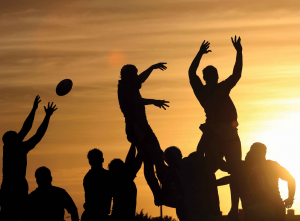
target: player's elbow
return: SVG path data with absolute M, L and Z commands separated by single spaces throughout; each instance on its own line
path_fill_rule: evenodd
M 294 177 L 292 176 L 291 176 L 290 181 L 294 186 L 296 182 Z

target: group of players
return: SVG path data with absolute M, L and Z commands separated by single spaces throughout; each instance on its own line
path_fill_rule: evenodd
M 157 139 L 147 121 L 145 110 L 145 105 L 152 104 L 165 110 L 168 106 L 169 101 L 142 98 L 139 90 L 154 69 L 166 70 L 165 63 L 158 63 L 138 75 L 138 69 L 133 65 L 125 65 L 121 71 L 121 78 L 118 85 L 118 95 L 120 107 L 125 117 L 127 140 L 138 149 L 137 158 L 144 162 L 144 174 L 147 182 L 153 193 L 156 205 L 163 205 L 175 208 L 180 221 L 193 221 L 200 220 L 211 221 L 216 220 L 220 213 L 219 200 L 217 186 L 229 184 L 231 193 L 231 209 L 228 215 L 229 219 L 235 221 L 239 220 L 238 207 L 240 198 L 245 212 L 245 221 L 278 221 L 285 220 L 285 208 L 290 208 L 293 203 L 295 192 L 295 180 L 286 169 L 280 166 L 277 162 L 266 160 L 266 145 L 257 142 L 253 144 L 246 156 L 245 161 L 242 161 L 241 143 L 237 131 L 238 122 L 236 109 L 229 95 L 231 90 L 237 83 L 241 77 L 243 62 L 241 38 L 235 36 L 231 41 L 237 53 L 232 75 L 222 82 L 218 82 L 218 73 L 216 68 L 210 65 L 203 69 L 203 78 L 206 84 L 204 85 L 196 73 L 202 56 L 210 52 L 209 48 L 210 44 L 207 40 L 203 42 L 189 69 L 189 77 L 190 83 L 196 97 L 206 113 L 206 122 L 198 127 L 203 133 L 196 150 L 187 157 L 183 158 L 180 149 L 174 146 L 169 147 L 163 152 Z M 278 187 L 278 178 L 288 181 L 289 197 L 284 202 L 281 198 Z M 220 169 L 231 174 L 216 181 L 215 172 Z M 160 181 L 162 188 L 158 187 Z M 153 169 L 156 168 L 156 176 Z M 226 161 L 222 160 L 225 156 Z
M 118 84 L 118 96 L 120 108 L 124 115 L 125 119 L 127 138 L 131 145 L 124 163 L 121 159 L 115 159 L 110 162 L 108 170 L 103 169 L 103 153 L 98 149 L 90 150 L 87 157 L 91 168 L 84 178 L 83 183 L 85 194 L 84 212 L 81 217 L 81 221 L 108 220 L 134 220 L 136 205 L 137 191 L 134 180 L 143 163 L 145 178 L 154 196 L 154 203 L 158 206 L 163 205 L 174 208 L 180 221 L 215 221 L 220 215 L 219 199 L 217 186 L 229 184 L 231 192 L 231 209 L 227 217 L 233 221 L 239 220 L 238 205 L 241 198 L 246 221 L 281 221 L 285 219 L 285 209 L 292 206 L 295 193 L 295 181 L 288 171 L 275 162 L 266 159 L 266 146 L 261 143 L 254 143 L 247 154 L 245 160 L 241 159 L 241 144 L 237 131 L 238 122 L 236 109 L 229 95 L 231 90 L 241 78 L 243 64 L 241 38 L 230 38 L 237 53 L 233 74 L 219 84 L 217 68 L 208 65 L 203 71 L 204 85 L 196 73 L 202 56 L 210 52 L 209 47 L 210 43 L 204 40 L 189 69 L 189 80 L 195 95 L 206 113 L 206 122 L 199 127 L 203 134 L 195 152 L 184 158 L 179 148 L 172 146 L 162 151 L 158 140 L 147 121 L 145 106 L 152 104 L 165 110 L 168 106 L 169 101 L 142 98 L 139 90 L 150 75 L 154 69 L 166 70 L 165 62 L 153 65 L 145 71 L 138 75 L 138 69 L 133 65 L 125 65 L 121 70 L 121 78 Z M 38 168 L 35 174 L 38 188 L 28 195 L 28 184 L 26 180 L 27 153 L 37 145 L 44 135 L 47 129 L 51 115 L 57 109 L 55 105 L 48 103 L 48 107 L 44 107 L 46 115 L 44 120 L 34 136 L 27 141 L 23 141 L 32 126 L 36 110 L 41 99 L 37 95 L 32 109 L 20 132 L 8 131 L 3 136 L 3 177 L 0 194 L 1 214 L 1 220 L 9 221 L 30 220 L 64 220 L 64 208 L 71 214 L 72 221 L 79 221 L 77 209 L 72 199 L 66 191 L 51 184 L 52 178 L 50 170 L 45 167 Z M 288 181 L 289 197 L 283 202 L 278 189 L 278 178 Z M 230 175 L 216 180 L 215 173 L 219 168 Z M 111 210 L 112 198 L 113 205 Z

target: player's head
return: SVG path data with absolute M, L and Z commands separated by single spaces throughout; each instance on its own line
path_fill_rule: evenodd
M 38 168 L 35 173 L 36 181 L 39 187 L 40 186 L 47 186 L 51 185 L 52 179 L 51 172 L 48 168 L 43 166 L 43 167 Z
M 260 162 L 266 160 L 266 156 L 267 148 L 263 143 L 257 142 L 255 144 L 254 142 L 250 148 L 250 150 L 247 154 L 245 158 L 245 161 L 253 163 L 258 162 Z
M 179 148 L 175 146 L 171 146 L 167 148 L 164 152 L 164 156 L 165 160 L 169 166 L 177 166 L 182 159 L 182 154 Z
M 203 69 L 203 78 L 206 82 L 206 84 L 217 84 L 219 78 L 217 69 L 214 66 L 210 65 L 208 66 Z
M 6 145 L 13 144 L 19 141 L 18 138 L 18 134 L 14 131 L 8 131 L 3 135 L 2 140 L 5 146 Z
M 89 163 L 93 168 L 93 166 L 95 167 L 100 166 L 101 168 L 104 161 L 102 150 L 101 152 L 99 149 L 95 148 L 91 150 L 90 150 L 87 155 L 88 161 L 89 159 Z
M 108 168 L 109 170 L 113 175 L 114 176 L 124 177 L 122 176 L 125 175 L 125 163 L 120 159 L 114 159 L 109 163 Z
M 138 75 L 137 76 L 138 70 L 135 65 L 127 64 L 122 67 L 120 75 L 122 80 L 130 82 L 131 81 L 132 81 L 136 80 Z

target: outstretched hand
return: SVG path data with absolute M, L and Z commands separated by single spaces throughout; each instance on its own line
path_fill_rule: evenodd
M 56 105 L 53 106 L 53 101 L 50 106 L 50 102 L 48 102 L 48 106 L 47 109 L 44 105 L 44 107 L 46 114 L 46 115 L 50 116 L 54 113 L 53 112 L 57 110 Z
M 167 109 L 165 108 L 170 106 L 165 103 L 169 103 L 169 101 L 161 100 L 155 100 L 153 104 L 158 107 L 161 108 L 161 107 L 165 110 Z
M 233 41 L 233 37 L 231 37 L 231 38 L 233 45 L 237 51 L 242 51 L 241 40 L 240 36 L 237 40 L 236 37 L 237 39 L 236 35 Z
M 167 69 L 168 68 L 164 65 L 168 63 L 162 62 L 152 65 L 152 68 L 155 69 L 159 69 L 163 71 Z
M 291 208 L 293 204 L 294 200 L 295 199 L 290 198 L 292 199 L 289 198 L 285 200 L 284 201 L 285 207 L 287 208 Z
M 38 104 L 41 102 L 40 97 L 41 96 L 37 95 L 34 101 L 33 108 L 36 109 L 38 108 Z
M 209 44 L 209 42 L 204 40 L 200 48 L 200 53 L 204 54 L 208 54 L 207 53 L 212 51 L 207 49 L 209 49 L 210 42 Z

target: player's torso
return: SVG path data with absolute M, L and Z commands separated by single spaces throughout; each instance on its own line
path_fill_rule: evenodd
M 126 121 L 127 120 L 131 120 L 136 121 L 134 120 L 146 118 L 145 109 L 139 89 L 140 88 L 136 85 L 132 85 L 123 83 L 119 80 L 118 89 L 118 96 L 120 108 L 124 115 Z
M 237 112 L 234 104 L 231 99 L 229 95 L 231 93 L 227 89 L 222 86 L 222 83 L 218 83 L 215 87 L 210 87 L 207 85 L 204 86 L 202 91 L 201 96 L 200 102 L 205 111 L 207 119 L 206 122 L 209 123 L 232 124 L 233 121 L 237 121 Z

